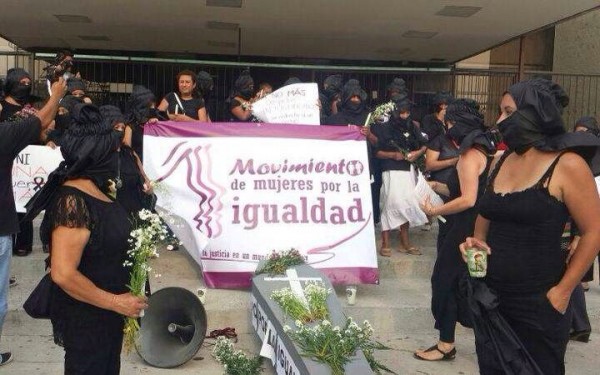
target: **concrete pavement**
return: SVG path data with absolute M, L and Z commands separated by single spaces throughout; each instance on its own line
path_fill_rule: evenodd
M 419 347 L 427 347 L 436 342 L 437 337 L 429 307 L 430 303 L 430 277 L 435 255 L 435 229 L 430 232 L 412 230 L 413 242 L 421 246 L 424 254 L 420 256 L 408 255 L 395 252 L 391 258 L 380 258 L 381 285 L 359 285 L 356 306 L 347 306 L 344 288 L 336 288 L 337 295 L 349 315 L 360 321 L 367 319 L 373 324 L 377 338 L 394 349 L 380 352 L 377 358 L 399 374 L 439 375 L 454 374 L 467 375 L 478 374 L 472 331 L 459 327 L 457 331 L 457 356 L 455 361 L 440 363 L 418 361 L 412 358 L 412 352 Z M 36 247 L 30 257 L 13 257 L 13 273 L 18 279 L 18 285 L 10 288 L 9 309 L 0 346 L 13 352 L 15 361 L 0 368 L 0 375 L 57 375 L 63 373 L 63 350 L 52 342 L 51 327 L 49 321 L 30 319 L 22 309 L 22 304 L 42 275 L 44 255 L 36 238 Z M 253 332 L 250 322 L 249 299 L 250 293 L 246 290 L 220 290 L 208 289 L 205 304 L 208 317 L 208 331 L 229 326 L 235 327 L 239 335 L 237 347 L 251 353 L 258 353 L 260 342 Z M 600 371 L 600 307 L 600 288 L 596 282 L 591 284 L 591 289 L 586 295 L 593 332 L 590 343 L 571 342 L 567 351 L 567 373 L 577 375 L 597 375 Z M 151 280 L 152 288 L 156 290 L 168 286 L 180 286 L 195 291 L 203 285 L 198 268 L 185 250 L 174 252 L 163 251 L 153 265 L 155 271 L 163 276 Z M 121 374 L 223 374 L 222 368 L 210 355 L 212 340 L 207 339 L 195 358 L 179 368 L 169 370 L 153 368 L 145 364 L 136 353 L 123 354 Z M 265 374 L 274 374 L 269 362 L 265 361 Z

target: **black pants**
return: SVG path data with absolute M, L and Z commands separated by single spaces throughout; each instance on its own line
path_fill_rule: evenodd
M 595 259 L 594 261 L 587 272 L 584 275 L 582 279 L 582 282 L 586 282 L 593 281 L 594 275 L 594 267 Z M 596 258 L 598 258 L 598 262 L 600 265 L 600 256 Z
M 585 293 L 582 286 L 578 285 L 574 290 L 571 296 L 570 304 L 572 308 L 573 312 L 573 316 L 571 328 L 575 331 L 579 332 L 584 331 L 591 331 L 591 326 L 587 312 Z
M 544 293 L 521 295 L 509 294 L 499 295 L 499 306 L 500 312 L 520 339 L 527 351 L 538 365 L 544 375 L 565 375 L 565 369 L 564 358 L 568 341 L 572 317 L 572 310 L 570 305 L 564 315 L 555 310 Z M 506 374 L 497 362 L 495 353 L 482 346 L 477 345 L 477 354 L 481 375 L 501 375 Z
M 93 332 L 81 332 L 80 328 L 66 329 L 64 340 L 65 358 L 65 375 L 118 375 L 120 372 L 120 360 L 123 338 L 123 319 L 119 318 L 120 321 L 113 321 L 99 329 L 92 329 Z
M 18 216 L 20 222 L 19 227 L 19 233 L 14 235 L 14 239 L 13 254 L 20 250 L 29 253 L 32 251 L 33 239 L 33 225 L 32 221 L 25 221 L 21 222 L 20 220 L 24 217 L 25 213 L 19 213 Z

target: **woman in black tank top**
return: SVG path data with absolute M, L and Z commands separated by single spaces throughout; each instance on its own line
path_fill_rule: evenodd
M 475 280 L 471 283 L 477 287 L 489 288 L 488 295 L 498 299 L 496 311 L 512 330 L 521 343 L 518 348 L 491 345 L 490 334 L 481 328 L 490 322 L 484 318 L 475 324 L 476 347 L 481 374 L 519 373 L 553 375 L 565 373 L 564 357 L 568 340 L 571 320 L 570 296 L 600 248 L 600 202 L 592 175 L 584 159 L 574 153 L 565 151 L 572 147 L 596 149 L 600 143 L 596 137 L 565 132 L 561 116 L 562 108 L 569 101 L 561 87 L 547 80 L 535 79 L 513 85 L 503 97 L 498 127 L 509 149 L 498 162 L 491 175 L 487 189 L 481 200 L 473 237 L 469 237 L 461 246 L 463 257 L 467 248 L 474 247 L 489 250 L 487 277 L 481 279 L 484 285 Z M 560 247 L 562 231 L 570 214 L 582 230 L 582 240 L 567 265 L 567 252 Z M 517 349 L 518 360 L 508 361 L 506 353 Z M 525 364 L 531 369 L 523 373 Z
M 448 106 L 446 116 L 448 134 L 459 147 L 460 160 L 447 180 L 448 200 L 443 206 L 433 207 L 427 201 L 422 207 L 427 216 L 443 216 L 447 219 L 448 229 L 438 248 L 437 256 L 431 280 L 432 284 L 432 311 L 435 321 L 435 327 L 439 332 L 439 342 L 427 349 L 415 351 L 414 357 L 421 360 L 434 361 L 455 359 L 456 351 L 454 343 L 456 323 L 458 322 L 467 327 L 471 327 L 471 319 L 465 297 L 458 286 L 466 279 L 467 270 L 457 250 L 464 238 L 472 233 L 477 213 L 478 202 L 485 188 L 485 184 L 492 156 L 495 152 L 495 146 L 486 133 L 482 115 L 476 102 L 471 100 L 459 99 Z

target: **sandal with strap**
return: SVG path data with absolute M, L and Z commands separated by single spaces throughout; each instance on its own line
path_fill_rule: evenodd
M 415 352 L 416 353 L 413 353 L 414 358 L 424 361 L 450 361 L 455 359 L 456 353 L 457 353 L 456 348 L 454 348 L 448 352 L 443 352 L 443 351 L 439 349 L 438 345 L 437 344 L 429 348 L 424 351 L 425 353 L 429 352 L 436 351 L 442 354 L 442 358 L 429 359 L 422 357 Z
M 412 255 L 422 255 L 422 254 L 419 248 L 414 246 L 412 246 L 407 249 L 403 248 L 398 249 L 399 252 Z
M 379 254 L 384 257 L 391 257 L 392 253 L 392 249 L 388 247 L 384 247 L 380 248 Z

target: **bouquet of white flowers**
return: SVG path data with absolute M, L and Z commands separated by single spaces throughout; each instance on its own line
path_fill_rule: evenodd
M 129 259 L 124 262 L 124 267 L 131 267 L 130 280 L 128 287 L 132 294 L 138 296 L 144 296 L 146 281 L 151 268 L 148 261 L 159 256 L 157 248 L 159 242 L 164 242 L 167 238 L 168 232 L 159 215 L 148 210 L 144 209 L 140 211 L 135 219 L 134 228 L 130 234 L 130 249 L 127 251 Z M 139 324 L 137 318 L 125 318 L 124 337 L 124 347 L 127 352 L 135 345 L 139 332 Z
M 251 358 L 247 357 L 241 350 L 235 350 L 232 342 L 228 339 L 222 336 L 217 338 L 213 351 L 213 355 L 219 363 L 223 364 L 226 375 L 258 375 L 262 370 L 261 366 L 262 362 L 262 358 L 258 356 Z

